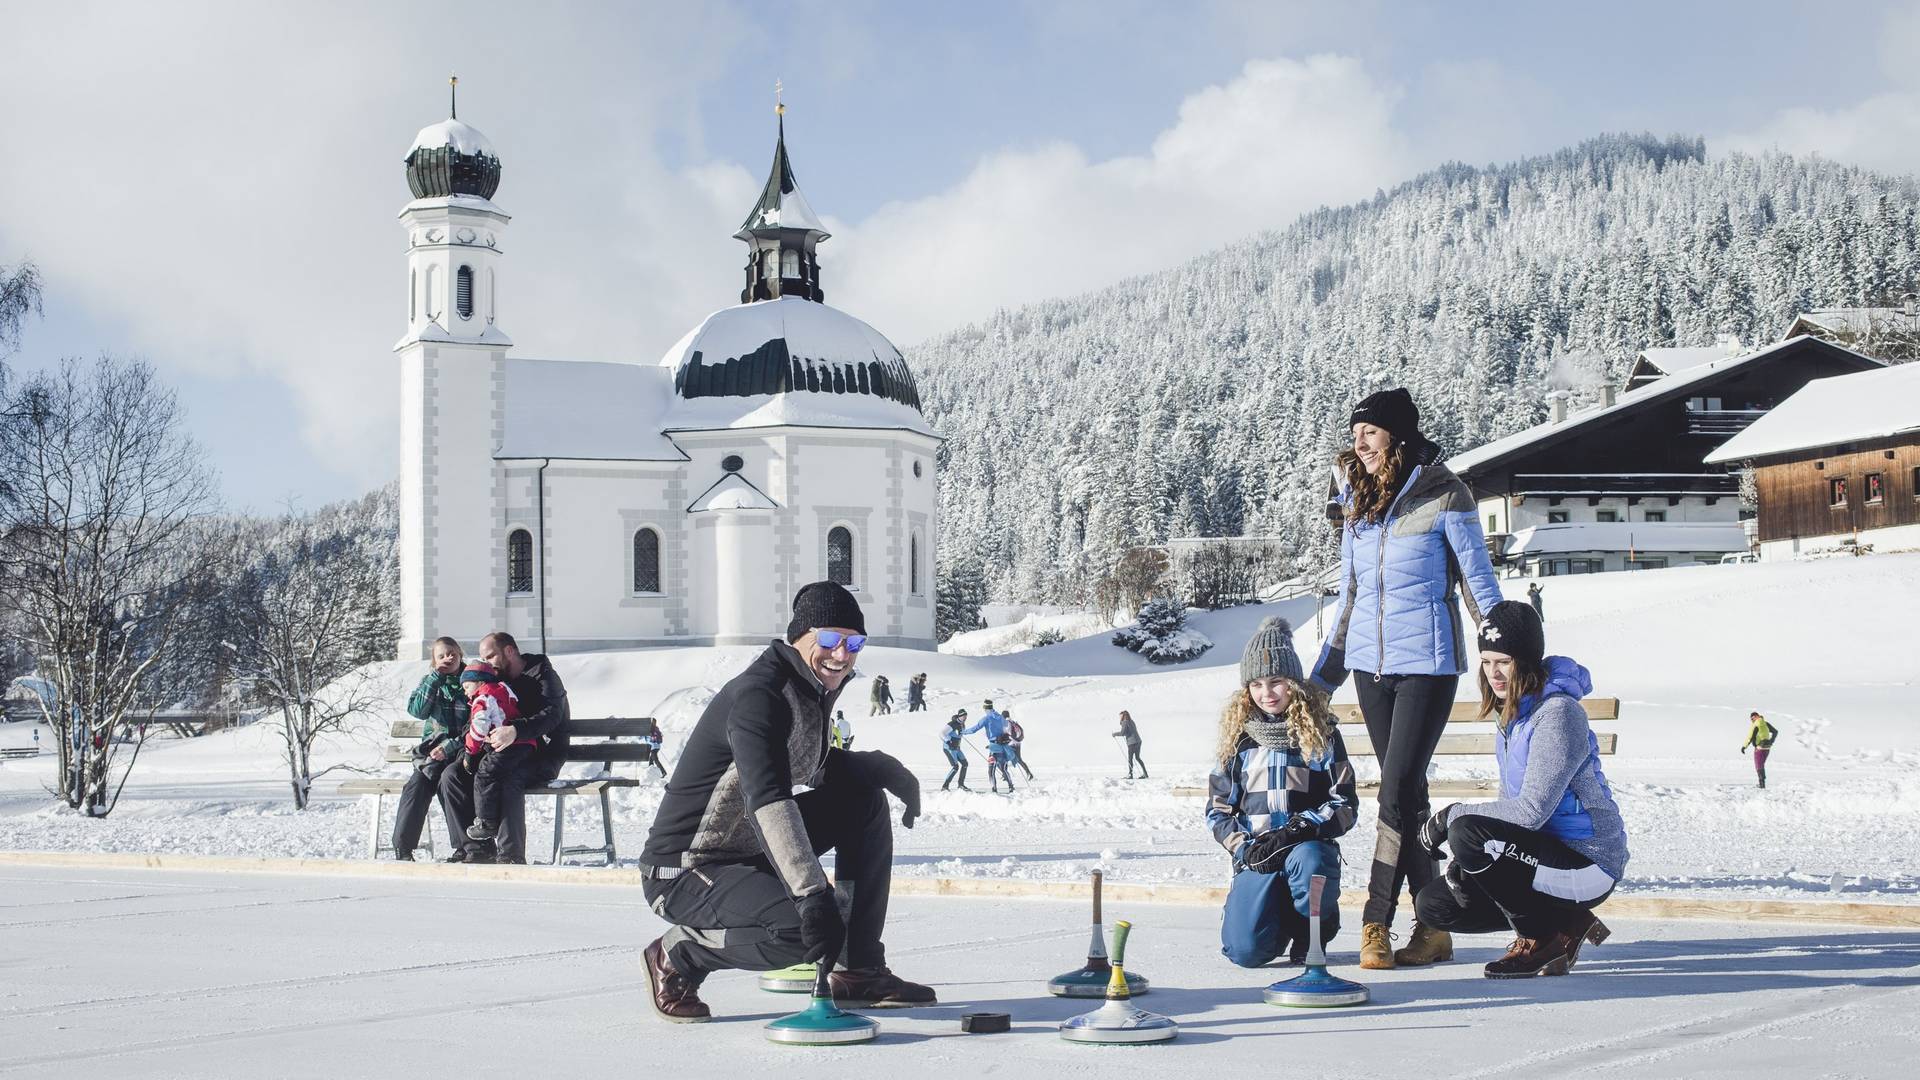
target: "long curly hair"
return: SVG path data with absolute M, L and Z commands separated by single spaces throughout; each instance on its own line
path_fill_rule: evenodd
M 1314 688 L 1293 679 L 1285 679 L 1290 694 L 1285 716 L 1289 732 L 1307 760 L 1312 761 L 1324 755 L 1331 744 L 1333 728 L 1336 722 L 1326 696 Z M 1215 757 L 1222 765 L 1230 765 L 1237 752 L 1249 720 L 1259 713 L 1246 687 L 1240 687 L 1224 705 L 1220 723 L 1220 737 Z
M 1353 495 L 1344 509 L 1347 527 L 1351 529 L 1362 523 L 1378 524 L 1383 521 L 1408 473 L 1406 443 L 1397 440 L 1390 445 L 1381 468 L 1377 474 L 1368 474 L 1357 453 L 1350 449 L 1341 451 L 1335 459 Z

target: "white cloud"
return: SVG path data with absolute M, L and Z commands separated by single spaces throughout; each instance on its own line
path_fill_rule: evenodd
M 885 206 L 863 221 L 837 228 L 832 261 L 822 258 L 830 297 L 905 342 L 990 314 L 996 307 L 1091 289 L 1130 275 L 1152 271 L 1266 228 L 1281 226 L 1318 205 L 1349 202 L 1405 175 L 1410 163 L 1405 142 L 1392 128 L 1394 93 L 1371 79 L 1356 60 L 1334 55 L 1301 60 L 1254 60 L 1233 81 L 1196 92 L 1182 103 L 1176 123 L 1153 139 L 1150 153 L 1093 162 L 1068 142 L 990 153 L 950 190 Z

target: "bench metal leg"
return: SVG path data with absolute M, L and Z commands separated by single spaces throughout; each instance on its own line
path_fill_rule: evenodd
M 616 862 L 613 830 L 611 824 L 610 799 L 610 793 L 608 789 L 603 787 L 600 792 L 600 801 L 605 849 L 606 865 L 611 866 Z
M 563 841 L 564 827 L 564 796 L 556 795 L 553 800 L 554 810 L 554 821 L 551 865 L 559 865 L 565 849 Z
M 381 825 L 384 793 L 375 793 L 371 796 L 375 799 L 370 825 L 368 854 L 370 859 L 377 859 L 382 849 L 381 838 Z

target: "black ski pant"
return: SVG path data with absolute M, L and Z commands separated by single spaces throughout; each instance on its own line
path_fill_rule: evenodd
M 501 770 L 505 775 L 495 776 L 494 787 L 500 801 L 497 835 L 490 841 L 475 841 L 465 837 L 465 830 L 478 816 L 477 798 L 478 776 L 456 766 L 442 772 L 441 796 L 450 818 L 456 825 L 455 843 L 463 843 L 469 855 L 495 856 L 499 862 L 525 863 L 526 859 L 525 789 L 546 784 L 558 774 L 559 761 L 546 761 L 529 753 L 519 756 L 510 770 Z M 494 755 L 489 754 L 481 759 L 482 766 Z
M 1139 768 L 1140 778 L 1148 778 L 1147 768 L 1140 754 L 1142 743 L 1138 742 L 1126 742 L 1127 761 L 1129 772 L 1129 778 L 1132 778 L 1136 762 Z
M 1448 845 L 1455 867 L 1420 890 L 1416 900 L 1416 914 L 1421 924 L 1452 932 L 1485 933 L 1511 930 L 1518 936 L 1538 940 L 1569 926 L 1573 913 L 1598 906 L 1609 896 L 1616 883 L 1606 872 L 1553 836 L 1508 822 L 1482 816 L 1456 813 L 1448 825 Z
M 654 912 L 673 924 L 661 940 L 673 968 L 697 981 L 709 972 L 725 969 L 768 970 L 799 964 L 805 953 L 797 904 L 769 862 L 763 857 L 748 862 L 704 865 L 665 880 L 647 879 L 643 891 Z M 885 966 L 883 935 L 890 893 L 893 846 L 891 823 L 886 795 L 879 789 L 842 781 L 795 796 L 814 852 L 835 851 L 834 889 L 848 933 L 840 964 L 853 969 Z
M 430 806 L 438 796 L 443 774 L 449 768 L 457 769 L 458 750 L 451 756 L 440 761 L 427 757 L 417 758 L 398 799 L 392 844 L 397 855 L 410 854 L 419 845 Z M 443 799 L 439 799 L 453 849 L 458 849 L 464 844 L 463 825 L 456 831 L 454 814 Z
M 1418 831 L 1430 811 L 1426 771 L 1447 723 L 1458 681 L 1458 675 L 1375 675 L 1354 673 L 1359 700 L 1380 772 L 1376 842 L 1363 917 L 1365 923 L 1391 923 L 1403 883 L 1415 897 L 1437 876 L 1437 866 L 1418 844 Z
M 1015 743 L 1010 746 L 1012 763 L 1021 768 L 1029 781 L 1033 780 L 1033 774 L 1024 760 L 1021 744 Z
M 959 785 L 964 788 L 968 767 L 968 763 L 963 751 L 956 748 L 949 747 L 943 749 L 950 763 L 950 769 L 945 780 L 942 785 L 942 790 L 946 790 L 949 784 L 953 782 L 957 773 Z

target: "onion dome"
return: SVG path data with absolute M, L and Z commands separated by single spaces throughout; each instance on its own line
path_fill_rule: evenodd
M 463 195 L 490 200 L 498 188 L 501 177 L 501 161 L 489 140 L 475 128 L 457 119 L 457 101 L 449 118 L 421 129 L 414 139 L 405 160 L 407 181 L 414 198 L 434 198 Z
M 680 398 L 751 398 L 774 395 L 823 401 L 834 397 L 847 404 L 863 399 L 920 413 L 917 386 L 900 351 L 872 326 L 833 307 L 791 295 L 774 300 L 753 302 L 715 312 L 673 346 L 661 360 L 661 366 L 673 369 L 675 390 Z

